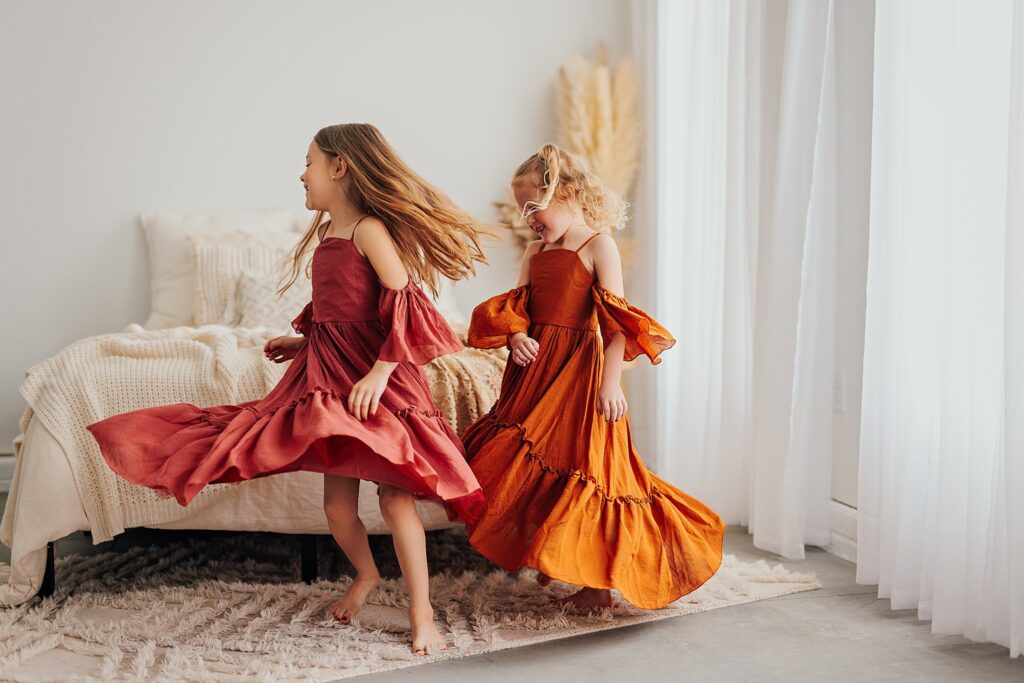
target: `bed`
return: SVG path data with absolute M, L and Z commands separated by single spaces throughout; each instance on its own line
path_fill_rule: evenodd
M 308 293 L 300 291 L 274 311 L 263 310 L 265 298 L 247 308 L 241 287 L 249 277 L 249 294 L 259 293 L 271 280 L 262 277 L 305 226 L 291 214 L 280 213 L 188 218 L 172 214 L 143 214 L 153 273 L 152 312 L 145 325 L 130 324 L 124 331 L 80 340 L 28 370 L 21 391 L 27 404 L 14 445 L 16 465 L 0 529 L 0 541 L 11 549 L 11 569 L 0 589 L 0 604 L 15 605 L 53 590 L 54 543 L 74 532 L 91 531 L 93 543 L 105 542 L 128 528 L 258 531 L 302 535 L 303 579 L 315 579 L 315 535 L 330 534 L 322 508 L 322 475 L 300 472 L 272 476 L 238 484 L 209 486 L 186 508 L 117 477 L 109 469 L 83 425 L 107 415 L 146 406 L 185 401 L 200 405 L 217 405 L 261 398 L 284 372 L 286 364 L 271 364 L 261 355 L 264 341 L 285 332 L 282 323 Z M 458 433 L 488 410 L 497 397 L 506 358 L 506 350 L 488 351 L 467 348 L 424 365 L 436 403 Z M 389 533 L 377 508 L 376 486 L 364 482 L 360 489 L 359 513 L 370 534 Z M 452 527 L 441 505 L 423 501 L 416 503 L 427 530 Z M 461 336 L 465 334 L 464 315 L 443 295 L 437 306 Z M 167 235 L 201 234 L 204 238 L 169 244 Z M 264 235 L 253 248 L 251 225 L 259 222 Z M 183 258 L 192 269 L 183 276 L 167 269 L 180 266 Z M 179 263 L 160 262 L 172 255 Z

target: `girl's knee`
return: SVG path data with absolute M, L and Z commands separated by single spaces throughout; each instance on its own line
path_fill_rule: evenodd
M 352 521 L 358 518 L 358 504 L 344 496 L 329 495 L 325 495 L 324 500 L 324 510 L 328 519 L 338 521 Z
M 380 510 L 385 516 L 394 514 L 413 504 L 411 493 L 402 489 L 387 485 L 381 485 L 378 493 Z

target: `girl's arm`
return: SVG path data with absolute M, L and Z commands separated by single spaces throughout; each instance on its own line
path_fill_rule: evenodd
M 613 332 L 605 347 L 604 354 L 604 368 L 598 393 L 597 410 L 610 422 L 615 422 L 626 414 L 627 407 L 624 395 L 621 389 L 621 375 L 625 345 L 625 336 L 620 332 Z M 588 246 L 593 261 L 595 274 L 600 285 L 618 296 L 624 296 L 623 280 L 620 255 L 615 240 L 606 234 L 593 239 Z
M 518 282 L 517 287 L 521 287 L 529 283 L 530 279 L 532 258 L 540 249 L 543 244 L 541 240 L 537 240 L 528 244 L 524 252 L 524 256 L 521 265 L 520 276 Z

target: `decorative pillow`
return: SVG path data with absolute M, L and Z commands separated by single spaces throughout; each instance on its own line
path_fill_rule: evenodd
M 187 240 L 188 236 L 212 238 L 219 234 L 241 231 L 252 234 L 275 232 L 301 233 L 310 223 L 310 215 L 287 211 L 255 212 L 232 214 L 186 215 L 152 211 L 141 213 L 141 221 L 146 240 L 148 257 L 151 273 L 151 312 L 144 327 L 150 329 L 193 324 L 192 306 L 196 284 L 195 264 Z
M 237 282 L 236 308 L 237 312 L 237 325 L 244 327 L 268 327 L 292 332 L 291 322 L 312 298 L 311 282 L 303 273 L 278 299 L 276 292 L 280 285 L 280 278 L 275 274 L 250 270 L 240 272 Z
M 236 284 L 241 272 L 249 270 L 271 273 L 279 277 L 283 274 L 287 258 L 297 239 L 294 233 L 268 233 L 259 235 L 237 232 L 226 235 L 219 235 L 213 240 L 198 238 L 188 238 L 193 250 L 196 276 L 195 296 L 193 304 L 193 325 L 198 326 L 208 324 L 233 324 L 235 315 L 232 304 L 236 296 Z

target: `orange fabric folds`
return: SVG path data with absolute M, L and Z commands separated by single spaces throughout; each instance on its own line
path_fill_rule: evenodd
M 469 345 L 478 348 L 497 348 L 506 346 L 508 335 L 518 332 L 528 332 L 530 323 L 527 307 L 530 286 L 526 285 L 488 299 L 473 309 L 468 339 Z
M 527 565 L 568 583 L 595 588 L 615 588 L 633 605 L 643 608 L 660 608 L 697 588 L 715 574 L 721 562 L 725 526 L 713 509 L 650 472 L 633 445 L 628 417 L 611 424 L 595 410 L 604 369 L 603 339 L 618 331 L 626 336 L 626 358 L 644 353 L 657 363 L 657 356 L 675 342 L 670 334 L 648 315 L 596 284 L 576 252 L 555 248 L 533 256 L 530 285 L 488 300 L 475 309 L 468 338 L 473 345 L 503 344 L 505 333 L 524 330 L 540 345 L 535 361 L 524 367 L 511 362 L 506 367 L 499 398 L 490 411 L 462 434 L 468 459 L 488 502 L 482 516 L 468 525 L 470 543 L 482 554 L 511 572 Z
M 630 361 L 642 354 L 647 355 L 653 365 L 662 362 L 658 355 L 675 345 L 675 340 L 666 329 L 646 313 L 629 303 L 626 299 L 615 294 L 599 285 L 592 287 L 595 308 L 605 348 L 614 332 L 621 332 L 625 338 L 624 360 Z

